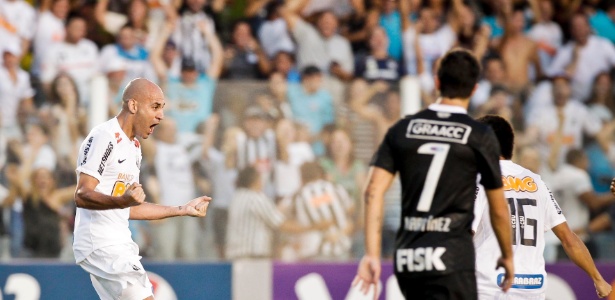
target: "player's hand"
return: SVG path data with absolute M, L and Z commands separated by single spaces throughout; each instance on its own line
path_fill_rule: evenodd
M 143 189 L 141 184 L 137 183 L 132 183 L 134 184 L 129 185 L 126 190 L 122 196 L 123 197 L 125 201 L 126 207 L 134 206 L 142 204 L 145 200 L 146 197 Z
M 380 259 L 376 257 L 365 255 L 360 262 L 358 267 L 357 274 L 353 281 L 352 286 L 359 286 L 361 292 L 365 295 L 369 292 L 370 286 L 374 285 L 374 300 L 378 299 L 378 285 L 381 272 L 381 266 Z
M 615 178 L 613 178 L 611 182 L 610 189 L 611 193 L 615 195 Z
M 505 276 L 503 281 L 500 285 L 501 289 L 505 292 L 511 287 L 514 280 L 514 270 L 513 259 L 512 257 L 508 258 L 506 258 L 500 257 L 497 262 L 496 269 L 503 267 L 505 270 Z
M 196 217 L 204 217 L 206 214 L 208 206 L 212 198 L 207 196 L 204 196 L 193 199 L 185 205 L 179 208 L 182 210 L 182 215 Z
M 600 280 L 595 282 L 594 283 L 598 297 L 601 298 L 607 297 L 611 292 L 612 290 L 612 286 L 607 282 L 603 279 Z

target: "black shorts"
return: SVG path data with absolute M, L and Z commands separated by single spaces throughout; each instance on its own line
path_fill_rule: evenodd
M 405 299 L 428 300 L 477 300 L 477 287 L 475 273 L 472 271 L 460 271 L 455 273 L 439 276 L 430 276 L 409 278 L 397 276 L 398 283 L 401 291 Z

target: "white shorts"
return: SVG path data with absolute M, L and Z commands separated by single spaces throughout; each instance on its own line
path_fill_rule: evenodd
M 505 293 L 501 290 L 495 291 L 489 291 L 481 290 L 479 285 L 478 294 L 478 299 L 481 300 L 542 300 L 546 299 L 545 293 L 525 293 L 518 290 L 513 289 L 509 289 L 509 291 Z
M 93 285 L 101 300 L 141 300 L 153 296 L 151 283 L 140 261 L 141 257 L 138 254 L 138 246 L 133 243 L 129 244 L 115 245 L 95 250 L 86 259 L 79 263 L 82 268 L 89 273 Z

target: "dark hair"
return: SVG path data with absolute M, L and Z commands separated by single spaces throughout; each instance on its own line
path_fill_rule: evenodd
M 324 171 L 320 164 L 316 162 L 308 162 L 303 164 L 300 168 L 301 175 L 303 184 L 308 183 L 319 179 L 323 179 L 324 175 Z
M 74 20 L 80 19 L 86 22 L 86 19 L 82 16 L 79 14 L 74 12 L 70 12 L 67 17 L 65 21 L 65 26 L 67 26 Z
M 583 150 L 579 149 L 573 149 L 575 148 L 571 149 L 566 153 L 566 163 L 570 164 L 574 164 L 579 161 L 579 159 L 583 158 L 585 156 L 585 152 Z
M 75 81 L 70 74 L 63 72 L 61 72 L 54 78 L 51 84 L 51 96 L 49 99 L 51 104 L 59 104 L 63 106 L 64 106 L 61 100 L 61 98 L 57 90 L 60 79 L 65 78 L 69 80 L 73 88 L 75 94 L 77 98 L 76 101 L 76 105 L 79 106 L 80 99 L 80 95 Z
M 508 160 L 512 158 L 514 147 L 514 132 L 512 127 L 508 121 L 501 117 L 497 115 L 486 115 L 476 120 L 491 127 L 493 130 L 499 142 L 500 146 L 500 153 L 503 158 Z
M 317 67 L 313 65 L 307 65 L 301 72 L 301 77 L 303 78 L 314 75 L 321 75 L 321 70 Z
M 439 89 L 441 96 L 445 98 L 462 98 L 466 99 L 471 96 L 479 77 L 480 71 L 480 65 L 475 56 L 466 50 L 459 49 L 455 49 L 450 51 L 440 60 L 437 75 L 440 84 Z
M 237 178 L 236 183 L 237 188 L 250 188 L 257 180 L 261 180 L 258 172 L 253 166 L 248 166 L 240 171 L 238 174 Z

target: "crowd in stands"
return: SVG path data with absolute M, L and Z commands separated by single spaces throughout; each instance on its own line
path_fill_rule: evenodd
M 362 190 L 371 156 L 389 127 L 401 117 L 410 100 L 423 109 L 438 99 L 434 75 L 439 57 L 455 46 L 470 50 L 481 60 L 483 69 L 468 112 L 473 116 L 497 113 L 511 121 L 517 133 L 517 151 L 513 159 L 543 177 L 571 225 L 597 259 L 614 259 L 615 235 L 610 227 L 615 217 L 615 198 L 608 189 L 615 172 L 615 0 L 54 0 L 0 0 L 0 236 L 1 258 L 48 258 L 70 260 L 75 208 L 73 199 L 77 150 L 92 126 L 116 115 L 121 108 L 123 87 L 133 78 L 144 77 L 160 85 L 166 96 L 165 119 L 149 140 L 141 140 L 143 155 L 140 178 L 150 202 L 178 206 L 201 194 L 213 196 L 207 217 L 131 222 L 132 234 L 146 258 L 163 260 L 273 258 L 287 261 L 359 259 L 364 251 Z M 383 256 L 390 258 L 401 219 L 400 188 L 396 181 L 385 198 L 383 228 Z M 547 261 L 566 259 L 554 236 L 547 243 Z

